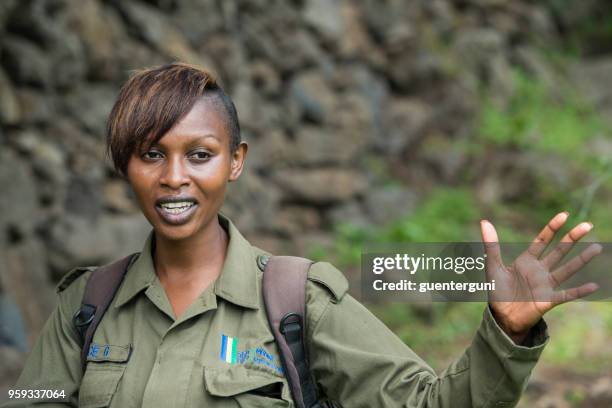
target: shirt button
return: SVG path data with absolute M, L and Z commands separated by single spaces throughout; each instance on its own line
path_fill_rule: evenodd
M 257 258 L 257 264 L 260 270 L 263 271 L 264 271 L 266 265 L 269 259 L 269 256 L 265 255 L 259 255 Z

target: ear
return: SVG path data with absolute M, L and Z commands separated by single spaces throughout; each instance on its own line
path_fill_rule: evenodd
M 248 149 L 248 144 L 245 142 L 243 140 L 232 154 L 231 163 L 231 167 L 229 179 L 230 182 L 238 179 L 242 171 Z

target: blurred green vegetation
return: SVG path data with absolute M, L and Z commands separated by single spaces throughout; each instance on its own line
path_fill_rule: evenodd
M 550 183 L 545 177 L 535 176 L 536 184 L 528 189 L 535 192 L 516 201 L 485 206 L 479 202 L 468 179 L 460 186 L 438 188 L 429 194 L 416 210 L 385 225 L 370 226 L 341 223 L 334 227 L 335 240 L 332 248 L 314 248 L 310 254 L 315 259 L 330 259 L 343 268 L 358 269 L 362 251 L 369 244 L 398 244 L 412 242 L 480 242 L 479 220 L 485 213 L 495 225 L 502 242 L 529 242 L 554 214 L 562 210 L 571 211 L 567 226 L 558 236 L 557 240 L 572 226 L 587 219 L 594 221 L 597 241 L 612 241 L 612 221 L 608 201 L 612 196 L 612 158 L 600 156 L 586 147 L 589 140 L 595 136 L 612 137 L 610 129 L 591 107 L 567 84 L 553 92 L 517 68 L 513 72 L 515 93 L 505 106 L 496 105 L 485 91 L 482 96 L 481 110 L 477 118 L 477 135 L 465 151 L 475 157 L 504 149 L 535 152 L 540 155 L 557 155 L 584 177 L 579 185 L 573 185 L 570 191 Z M 367 306 L 434 368 L 440 371 L 469 344 L 481 320 L 486 303 L 436 303 L 429 305 L 385 304 Z M 542 356 L 546 363 L 573 371 L 596 372 L 612 365 L 612 351 L 606 340 L 612 335 L 612 303 L 575 302 L 555 309 L 547 315 L 552 339 Z M 375 168 L 379 174 L 385 166 L 379 166 Z M 590 342 L 583 340 L 588 334 Z
M 479 120 L 479 132 L 480 140 L 504 147 L 511 147 L 543 153 L 557 153 L 594 172 L 598 172 L 608 169 L 611 158 L 604 158 L 584 148 L 586 142 L 593 137 L 601 135 L 610 136 L 610 130 L 590 105 L 586 103 L 568 83 L 555 90 L 560 95 L 555 95 L 542 83 L 538 82 L 519 69 L 512 70 L 515 91 L 506 107 L 497 107 L 485 94 Z

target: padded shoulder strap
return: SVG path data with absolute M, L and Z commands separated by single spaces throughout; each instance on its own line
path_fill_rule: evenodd
M 263 278 L 263 293 L 268 319 L 276 341 L 280 350 L 287 379 L 295 402 L 298 408 L 310 408 L 319 406 L 315 387 L 310 374 L 306 352 L 304 333 L 304 327 L 306 319 L 306 298 L 305 294 L 307 277 L 312 261 L 304 258 L 287 256 L 272 256 L 267 262 Z
M 129 266 L 137 254 L 135 253 L 109 264 L 99 267 L 92 272 L 87 282 L 84 293 L 81 306 L 73 318 L 73 321 L 83 341 L 83 346 L 81 356 L 83 371 L 85 368 L 87 357 L 94 333 L 105 312 L 108 308 L 118 289 L 126 273 Z

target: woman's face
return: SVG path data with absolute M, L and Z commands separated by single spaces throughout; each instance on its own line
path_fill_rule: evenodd
M 133 189 L 142 212 L 153 227 L 157 235 L 172 240 L 180 240 L 194 236 L 205 229 L 216 216 L 223 203 L 227 183 L 237 179 L 241 173 L 247 149 L 246 143 L 242 142 L 235 152 L 230 152 L 230 136 L 225 120 L 225 115 L 210 100 L 201 99 L 193 106 L 192 110 L 146 152 L 134 152 L 129 161 L 127 171 L 127 178 Z

